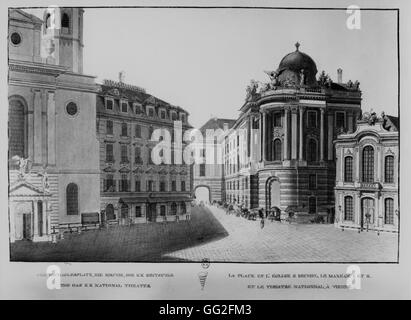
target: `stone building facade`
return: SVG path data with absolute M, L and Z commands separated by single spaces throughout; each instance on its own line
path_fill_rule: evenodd
M 240 115 L 235 124 L 224 138 L 224 163 L 225 197 L 228 202 L 241 203 L 249 208 L 263 207 L 267 209 L 276 208 L 285 215 L 290 211 L 294 212 L 296 217 L 301 220 L 310 220 L 316 215 L 322 215 L 332 219 L 334 203 L 335 167 L 336 160 L 333 142 L 339 132 L 353 133 L 356 129 L 356 120 L 361 114 L 361 93 L 358 82 L 342 82 L 342 70 L 338 69 L 338 79 L 335 83 L 324 71 L 317 76 L 317 66 L 310 56 L 300 51 L 298 42 L 295 51 L 288 54 L 283 58 L 275 71 L 268 72 L 271 82 L 263 84 L 252 81 L 247 90 L 246 103 L 240 108 Z
M 83 213 L 98 213 L 100 204 L 98 161 L 99 157 L 98 141 L 96 135 L 95 108 L 96 87 L 94 77 L 82 73 L 83 27 L 83 10 L 79 8 L 55 8 L 45 10 L 43 20 L 20 9 L 9 9 L 9 92 L 9 200 L 10 242 L 23 239 L 38 241 L 49 241 L 54 231 L 70 223 L 81 223 Z
M 374 114 L 364 113 L 362 119 L 358 121 L 356 132 L 340 134 L 335 142 L 337 161 L 337 171 L 335 192 L 336 206 L 336 216 L 335 225 L 340 228 L 354 228 L 360 230 L 372 230 L 398 232 L 399 226 L 398 172 L 399 156 L 399 131 L 398 118 L 385 115 L 378 117 Z
M 185 220 L 190 219 L 192 178 L 190 165 L 186 165 L 183 161 L 178 162 L 175 157 L 174 150 L 180 151 L 185 146 L 184 142 L 180 145 L 175 143 L 182 140 L 179 133 L 174 132 L 175 125 L 181 126 L 183 132 L 191 127 L 188 122 L 188 112 L 178 106 L 174 106 L 145 92 L 142 88 L 124 83 L 120 78 L 120 81 L 105 80 L 100 87 L 96 102 L 97 118 L 97 132 L 100 145 L 100 162 L 99 166 L 101 175 L 100 186 L 102 218 L 103 222 L 109 220 L 117 221 L 121 224 Z M 162 154 L 164 162 L 157 164 L 153 161 L 152 152 L 159 141 L 153 138 L 153 133 L 159 128 L 161 135 L 160 141 L 170 139 L 172 143 L 169 161 L 165 161 L 166 155 Z
M 193 180 L 194 178 L 193 191 L 194 196 L 197 200 L 207 202 L 222 201 L 225 193 L 225 187 L 223 169 L 222 155 L 218 153 L 222 151 L 218 138 L 230 129 L 235 122 L 236 121 L 232 119 L 210 118 L 200 129 L 203 138 L 203 142 L 200 147 L 205 162 L 201 164 L 195 164 L 193 167 Z

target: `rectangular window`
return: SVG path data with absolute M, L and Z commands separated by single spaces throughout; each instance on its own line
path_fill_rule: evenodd
M 174 112 L 172 112 L 171 116 L 172 114 L 172 120 L 175 121 L 177 120 L 177 114 Z
M 147 183 L 147 191 L 151 192 L 154 191 L 154 182 L 151 180 L 150 179 Z
M 309 189 L 316 189 L 317 187 L 317 178 L 316 174 L 310 174 L 309 177 Z
M 282 116 L 280 112 L 277 112 L 273 114 L 273 123 L 274 127 L 281 127 L 282 125 Z
M 354 220 L 353 207 L 353 198 L 350 196 L 346 196 L 344 199 L 344 220 L 348 221 L 352 221 Z
M 113 110 L 113 100 L 111 99 L 106 99 L 106 109 L 111 110 Z
M 135 183 L 135 191 L 137 192 L 141 192 L 141 184 L 140 180 L 136 180 Z
M 200 169 L 199 175 L 202 177 L 204 177 L 206 173 L 205 172 L 206 170 L 205 163 L 203 163 L 199 165 L 199 169 Z
M 135 164 L 141 164 L 143 163 L 141 155 L 141 149 L 140 147 L 136 147 L 135 150 Z
M 113 144 L 106 144 L 106 161 L 109 162 L 114 162 L 113 149 Z
M 336 128 L 339 129 L 345 129 L 345 113 L 343 112 L 336 112 Z
M 162 109 L 160 115 L 161 119 L 166 119 L 166 112 L 163 110 Z
M 386 156 L 385 159 L 385 182 L 388 183 L 394 183 L 394 157 L 392 156 Z
M 127 123 L 122 123 L 121 126 L 121 136 L 126 137 L 128 136 L 128 127 Z
M 121 176 L 120 187 L 120 192 L 128 192 L 129 190 L 129 183 L 128 178 L 126 174 L 122 174 Z
M 160 192 L 165 192 L 166 190 L 165 185 L 166 185 L 164 181 L 161 181 L 160 184 Z
M 181 191 L 186 191 L 186 186 L 185 181 L 181 181 Z
M 113 175 L 109 174 L 111 175 L 107 175 L 106 179 L 105 190 L 107 192 L 114 192 L 115 190 L 115 182 L 113 178 Z
M 317 112 L 315 111 L 308 111 L 307 116 L 307 127 L 310 128 L 316 128 L 317 126 Z
M 128 157 L 128 147 L 125 145 L 121 145 L 121 162 L 123 163 L 127 163 L 129 162 Z
M 166 206 L 165 205 L 161 205 L 160 208 L 160 214 L 161 216 L 165 216 L 166 214 Z
M 135 137 L 137 138 L 141 138 L 141 125 L 137 124 L 135 127 Z
M 123 101 L 122 103 L 121 101 L 121 111 L 125 113 L 129 112 L 128 111 L 128 103 Z
M 394 203 L 393 199 L 389 198 L 386 198 L 388 199 L 385 199 L 385 224 L 394 224 Z
M 107 120 L 106 123 L 106 134 L 109 135 L 113 135 L 113 121 L 111 120 Z
M 353 158 L 350 156 L 346 156 L 344 162 L 344 181 L 347 182 L 353 182 Z
M 172 191 L 176 191 L 176 182 L 174 179 L 172 182 Z
M 141 208 L 141 206 L 136 206 L 135 209 L 135 217 L 142 217 Z
M 148 112 L 149 116 L 150 117 L 154 117 L 154 110 L 151 108 L 150 107 L 148 111 L 150 112 Z

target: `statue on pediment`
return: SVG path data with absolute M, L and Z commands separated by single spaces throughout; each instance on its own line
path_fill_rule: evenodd
M 247 86 L 246 91 L 246 101 L 250 101 L 254 99 L 255 98 L 257 94 L 258 82 L 254 80 L 251 80 L 249 85 Z
M 18 164 L 19 168 L 19 172 L 18 176 L 20 179 L 24 179 L 29 170 L 29 163 L 32 161 L 28 158 L 26 158 L 16 155 L 12 157 L 13 162 L 14 161 Z

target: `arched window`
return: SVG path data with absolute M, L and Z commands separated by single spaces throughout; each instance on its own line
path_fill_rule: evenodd
M 363 183 L 364 182 L 374 182 L 374 150 L 372 146 L 365 146 L 363 150 L 362 172 Z
M 106 219 L 109 220 L 115 220 L 116 218 L 114 212 L 114 206 L 112 204 L 108 204 L 106 207 Z
M 394 202 L 392 198 L 386 198 L 385 201 L 385 207 L 384 218 L 385 224 L 394 224 Z
M 15 99 L 11 99 L 9 103 L 9 157 L 17 156 L 22 157 L 27 157 L 27 132 L 26 127 L 27 125 L 25 108 L 24 104 L 19 100 Z
M 394 183 L 394 157 L 391 155 L 385 157 L 385 182 L 388 183 Z
M 307 161 L 309 162 L 313 162 L 317 161 L 317 144 L 316 140 L 312 139 L 310 139 L 308 143 L 307 150 Z
M 274 140 L 273 149 L 273 160 L 276 161 L 281 161 L 282 159 L 282 143 L 280 139 L 276 139 Z
M 63 13 L 61 21 L 61 27 L 64 28 L 69 28 L 70 22 L 70 21 L 69 17 L 67 13 Z
M 353 182 L 353 158 L 350 156 L 346 156 L 344 162 L 344 181 L 347 182 Z
M 349 221 L 353 221 L 354 217 L 353 210 L 353 197 L 351 196 L 346 196 L 344 199 L 344 220 Z
M 67 215 L 78 215 L 79 212 L 78 207 L 78 187 L 75 183 L 71 183 L 67 185 L 66 191 L 67 211 Z
M 171 215 L 176 215 L 177 213 L 177 205 L 174 201 L 171 205 Z
M 51 15 L 49 12 L 46 16 L 46 20 L 45 18 L 46 23 L 46 27 L 47 29 L 51 27 Z

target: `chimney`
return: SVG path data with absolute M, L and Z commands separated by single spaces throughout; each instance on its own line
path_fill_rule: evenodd
M 344 71 L 340 68 L 338 68 L 337 71 L 338 76 L 337 77 L 338 83 L 342 83 L 342 73 Z

